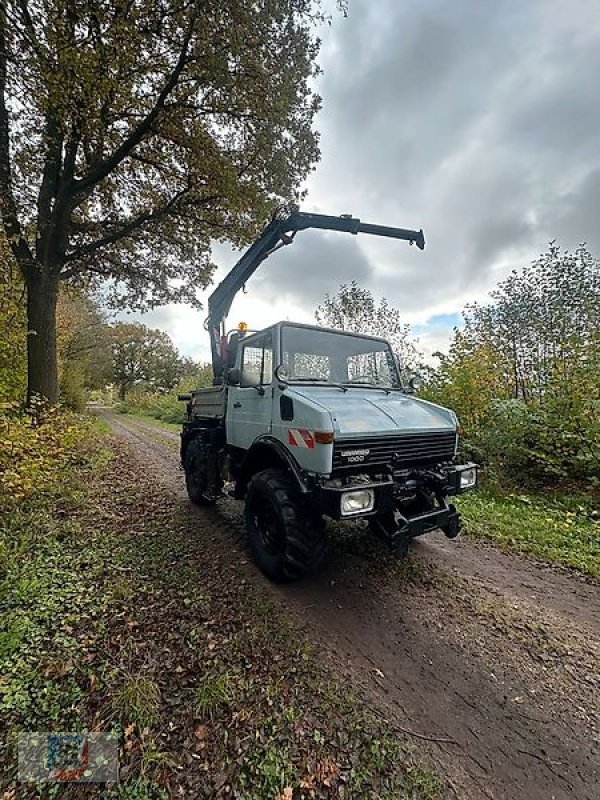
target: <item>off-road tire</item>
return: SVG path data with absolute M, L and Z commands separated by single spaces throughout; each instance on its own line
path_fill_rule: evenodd
M 293 481 L 283 470 L 269 469 L 254 475 L 248 485 L 245 502 L 245 521 L 249 545 L 256 564 L 271 580 L 278 582 L 290 582 L 317 568 L 322 561 L 326 547 L 322 519 L 312 512 L 308 502 L 302 498 Z
M 187 493 L 192 502 L 200 506 L 213 506 L 216 502 L 218 493 L 217 488 L 208 486 L 208 463 L 206 446 L 198 440 L 193 440 L 187 447 L 184 460 L 184 467 Z

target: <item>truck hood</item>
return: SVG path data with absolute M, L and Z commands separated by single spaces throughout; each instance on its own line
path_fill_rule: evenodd
M 394 435 L 404 433 L 444 431 L 456 430 L 457 420 L 454 412 L 423 400 L 393 390 L 388 394 L 379 389 L 361 388 L 349 388 L 347 393 L 336 387 L 316 386 L 304 387 L 290 386 L 287 392 L 306 398 L 330 413 L 336 438 L 352 437 L 358 435 Z

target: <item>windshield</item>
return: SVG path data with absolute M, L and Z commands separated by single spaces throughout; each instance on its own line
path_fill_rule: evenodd
M 325 382 L 342 384 L 375 385 L 387 388 L 400 387 L 393 355 L 388 343 L 356 334 L 337 333 L 316 329 L 285 326 L 282 329 L 282 359 L 287 369 L 290 381 Z

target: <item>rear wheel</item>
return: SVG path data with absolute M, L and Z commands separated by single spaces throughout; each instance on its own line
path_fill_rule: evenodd
M 210 478 L 209 462 L 207 446 L 198 440 L 194 440 L 187 446 L 184 463 L 186 486 L 189 498 L 193 503 L 203 506 L 210 506 L 215 504 L 219 493 L 214 483 Z
M 284 471 L 270 469 L 256 474 L 249 483 L 246 496 L 245 509 L 246 528 L 250 547 L 256 564 L 271 579 L 280 582 L 292 581 L 317 568 L 321 562 L 325 551 L 325 540 L 320 520 L 314 517 L 308 504 L 303 500 L 294 483 Z

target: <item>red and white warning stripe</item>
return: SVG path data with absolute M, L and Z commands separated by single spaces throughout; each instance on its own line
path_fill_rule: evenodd
M 312 449 L 315 445 L 315 439 L 313 433 L 306 429 L 294 429 L 290 428 L 288 431 L 288 443 L 293 446 L 297 446 Z

